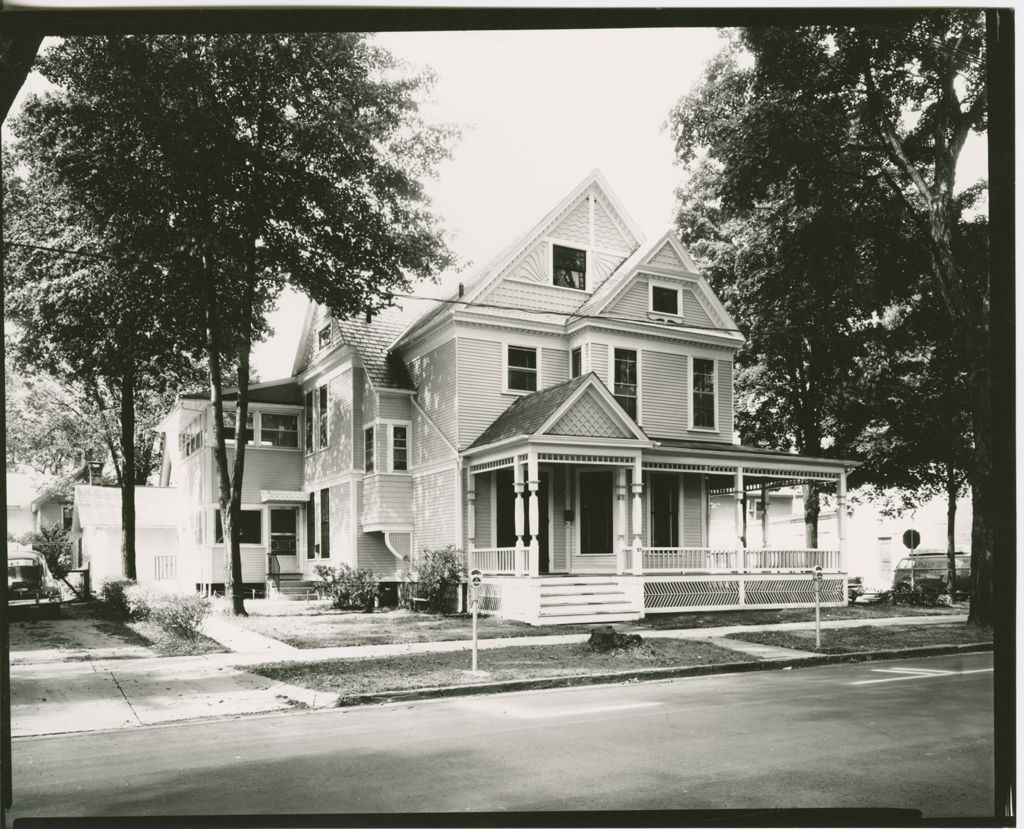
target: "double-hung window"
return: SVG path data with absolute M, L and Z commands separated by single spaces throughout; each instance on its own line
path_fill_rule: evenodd
M 578 290 L 586 290 L 586 251 L 559 245 L 552 245 L 552 263 L 553 285 Z
M 633 419 L 637 421 L 638 409 L 637 401 L 638 395 L 638 376 L 637 351 L 615 348 L 614 353 L 614 395 L 616 399 L 623 408 Z
M 298 448 L 298 416 L 289 414 L 278 414 L 266 412 L 261 412 L 260 419 L 260 446 L 269 446 Z
M 692 362 L 692 428 L 711 429 L 716 429 L 715 396 L 715 361 L 711 359 L 693 357 Z
M 324 385 L 319 387 L 317 391 L 318 401 L 319 444 L 318 448 L 322 449 L 328 447 L 329 443 L 329 416 L 328 393 L 328 387 Z
M 391 428 L 391 441 L 392 461 L 391 468 L 393 472 L 404 471 L 408 471 L 408 427 L 401 425 L 393 425 Z
M 375 449 L 374 442 L 375 432 L 374 427 L 369 427 L 364 430 L 364 470 L 367 474 L 373 472 L 375 468 Z
M 582 370 L 581 348 L 578 347 L 571 350 L 570 369 L 571 378 L 575 378 L 581 376 Z
M 234 444 L 237 412 L 234 410 L 224 410 L 224 417 L 225 439 L 226 443 Z M 254 414 L 253 410 L 248 410 L 246 415 L 245 434 L 245 441 L 247 445 L 253 445 L 255 432 L 254 429 Z
M 536 391 L 538 386 L 538 357 L 536 348 L 507 345 L 507 365 L 506 388 L 510 391 Z
M 313 390 L 305 393 L 304 402 L 305 444 L 305 454 L 311 454 L 314 450 L 314 395 Z

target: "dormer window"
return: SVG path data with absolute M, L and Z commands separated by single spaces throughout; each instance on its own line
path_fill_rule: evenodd
M 586 290 L 586 251 L 559 245 L 552 245 L 552 264 L 553 282 L 555 286 L 581 290 Z
M 318 350 L 322 350 L 330 346 L 332 341 L 332 334 L 331 325 L 329 324 L 320 329 L 318 336 Z
M 679 285 L 668 282 L 657 282 L 651 279 L 649 297 L 649 318 L 681 323 L 683 319 L 682 298 L 682 290 Z

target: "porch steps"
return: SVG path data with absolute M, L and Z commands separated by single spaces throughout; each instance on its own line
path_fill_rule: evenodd
M 268 598 L 287 601 L 305 601 L 308 597 L 314 600 L 317 596 L 316 592 L 317 582 L 302 579 L 302 573 L 282 573 L 279 577 L 279 586 L 272 580 L 268 579 Z
M 640 619 L 641 610 L 634 607 L 621 587 L 614 579 L 574 579 L 545 586 L 540 590 L 538 620 L 541 624 L 576 623 L 626 621 Z

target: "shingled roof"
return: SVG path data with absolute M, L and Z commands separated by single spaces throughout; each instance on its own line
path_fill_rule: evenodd
M 388 351 L 388 347 L 419 313 L 420 309 L 406 310 L 399 305 L 380 312 L 368 324 L 364 317 L 344 319 L 337 319 L 337 324 L 344 342 L 355 347 L 360 355 L 364 368 L 374 387 L 416 390 L 402 359 Z
M 491 444 L 510 437 L 533 434 L 572 394 L 591 374 L 585 374 L 563 383 L 540 390 L 519 398 L 491 423 L 485 431 L 471 444 L 470 448 Z
M 249 403 L 261 403 L 302 405 L 302 393 L 294 378 L 284 378 L 284 379 L 250 387 L 248 397 Z M 184 399 L 203 400 L 210 400 L 210 391 L 186 393 L 179 396 Z M 222 394 L 222 400 L 227 401 L 237 401 L 237 389 L 225 389 Z

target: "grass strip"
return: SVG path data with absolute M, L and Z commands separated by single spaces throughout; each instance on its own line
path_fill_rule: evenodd
M 957 645 L 992 642 L 992 630 L 988 627 L 959 623 L 943 624 L 892 626 L 867 626 L 847 628 L 823 629 L 821 633 L 822 646 L 818 653 L 840 654 L 937 645 Z M 731 634 L 727 638 L 760 644 L 815 652 L 815 631 L 811 629 L 784 631 L 753 631 Z
M 522 646 L 480 651 L 479 666 L 489 676 L 479 677 L 463 673 L 470 668 L 470 653 L 466 651 L 406 655 L 380 658 L 326 660 L 314 663 L 271 663 L 248 666 L 246 670 L 269 678 L 323 692 L 336 692 L 345 697 L 396 691 L 559 677 L 599 675 L 641 669 L 695 666 L 750 661 L 749 656 L 700 641 L 658 640 L 644 643 L 639 649 L 601 654 L 591 652 L 586 644 Z

